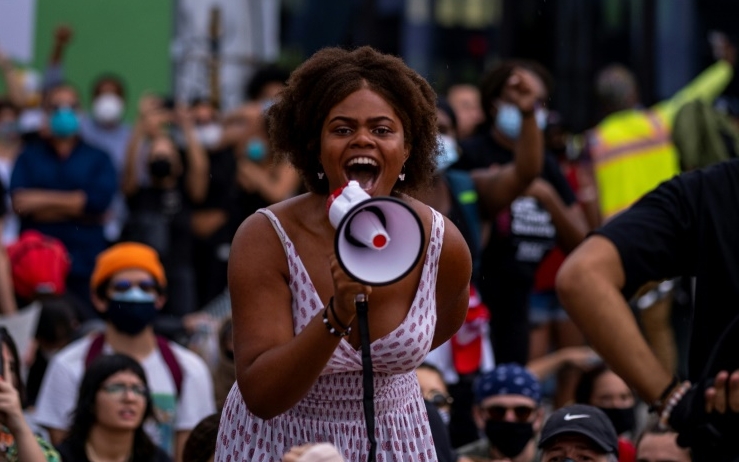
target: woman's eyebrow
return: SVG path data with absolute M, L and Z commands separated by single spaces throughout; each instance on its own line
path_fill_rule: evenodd
M 352 117 L 344 116 L 339 115 L 334 117 L 327 122 L 332 123 L 336 121 L 356 123 L 357 119 Z M 372 117 L 367 119 L 368 122 L 373 123 L 381 122 L 383 121 L 394 122 L 394 119 L 389 116 L 382 115 L 380 116 Z

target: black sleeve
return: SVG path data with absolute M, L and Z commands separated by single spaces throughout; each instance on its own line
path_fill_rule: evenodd
M 475 136 L 471 138 L 460 142 L 460 147 L 461 151 L 459 159 L 450 167 L 457 170 L 463 170 L 467 171 L 482 168 L 486 168 L 490 165 L 490 161 L 485 159 L 484 153 L 485 151 L 484 141 L 480 136 Z
M 681 276 L 689 276 L 695 259 L 695 231 L 697 219 L 694 201 L 700 185 L 693 174 L 687 174 L 664 183 L 641 199 L 630 208 L 594 232 L 607 238 L 614 243 L 620 255 L 626 279 L 623 294 L 629 299 L 643 283 Z
M 0 220 L 4 217 L 7 212 L 8 212 L 6 200 L 6 189 L 4 184 L 0 181 Z
M 436 407 L 431 403 L 426 400 L 424 400 L 426 407 L 430 427 L 438 460 L 440 462 L 455 462 L 457 457 L 452 448 L 450 440 L 449 432 Z
M 570 206 L 577 201 L 574 193 L 568 182 L 564 176 L 556 160 L 549 154 L 545 152 L 544 160 L 544 164 L 542 173 L 542 177 L 553 186 L 564 203 L 568 206 Z

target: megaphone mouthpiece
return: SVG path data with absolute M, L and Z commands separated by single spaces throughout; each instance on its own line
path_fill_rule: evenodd
M 352 240 L 356 240 L 358 244 L 377 250 L 382 250 L 389 244 L 390 238 L 385 229 L 384 217 L 379 209 L 375 207 L 368 207 L 353 215 L 346 228 L 348 234 L 347 239 Z

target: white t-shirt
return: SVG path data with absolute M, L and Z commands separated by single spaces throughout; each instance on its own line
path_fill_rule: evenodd
M 169 369 L 158 348 L 141 363 L 146 375 L 154 407 L 154 413 L 158 422 L 147 423 L 146 430 L 156 444 L 172 456 L 175 445 L 175 435 L 177 431 L 190 430 L 205 417 L 216 412 L 212 379 L 208 368 L 204 361 L 194 353 L 179 345 L 168 342 L 182 370 L 183 377 L 179 402 L 176 393 L 176 385 Z M 34 418 L 37 424 L 48 428 L 68 430 L 72 420 L 71 414 L 76 406 L 78 391 L 85 369 L 85 361 L 94 335 L 90 335 L 74 342 L 60 351 L 52 358 L 43 379 L 37 400 Z M 106 343 L 103 348 L 103 354 L 113 353 L 112 348 Z

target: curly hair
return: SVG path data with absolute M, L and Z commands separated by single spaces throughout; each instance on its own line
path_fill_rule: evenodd
M 492 115 L 490 109 L 491 103 L 500 97 L 508 79 L 516 68 L 528 70 L 538 76 L 542 81 L 546 89 L 548 96 L 552 93 L 554 82 L 550 72 L 543 66 L 537 62 L 529 60 L 517 59 L 503 61 L 485 73 L 481 79 L 479 86 L 483 108 L 487 124 L 491 125 L 493 121 Z
M 323 122 L 332 108 L 358 89 L 368 88 L 383 97 L 393 108 L 402 121 L 406 145 L 410 147 L 410 154 L 405 166 L 406 180 L 395 184 L 394 193 L 406 193 L 415 191 L 427 186 L 435 169 L 435 161 L 438 149 L 435 106 L 436 95 L 429 83 L 397 57 L 380 53 L 367 45 L 351 51 L 336 47 L 326 48 L 317 52 L 292 73 L 280 98 L 267 112 L 267 123 L 270 142 L 276 151 L 287 158 L 299 172 L 309 191 L 321 194 L 328 193 L 328 182 L 319 180 L 316 175 L 320 168 L 320 139 Z

